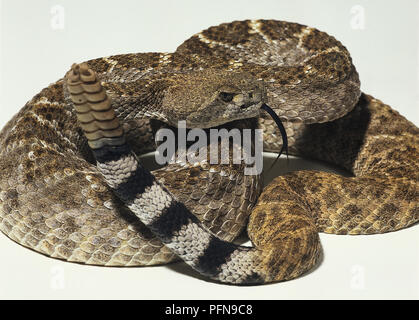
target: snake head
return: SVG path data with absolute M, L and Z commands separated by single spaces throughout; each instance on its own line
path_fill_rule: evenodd
M 188 128 L 208 128 L 217 126 L 237 120 L 258 117 L 260 113 L 260 108 L 266 100 L 266 92 L 263 83 L 257 80 L 249 74 L 240 72 L 239 73 L 209 69 L 210 70 L 196 71 L 185 74 L 179 75 L 174 80 L 174 84 L 168 88 L 164 96 L 162 108 L 168 113 L 168 118 L 172 126 L 177 126 L 179 121 L 186 120 L 186 124 Z

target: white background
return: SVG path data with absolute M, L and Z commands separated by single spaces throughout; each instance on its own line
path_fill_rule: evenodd
M 389 104 L 417 125 L 419 124 L 419 53 L 419 6 L 416 0 L 385 1 L 381 0 L 359 1 L 244 0 L 236 1 L 217 0 L 205 1 L 146 1 L 122 0 L 116 1 L 92 0 L 52 1 L 2 0 L 0 6 L 0 126 L 4 125 L 30 98 L 44 87 L 62 77 L 73 63 L 107 55 L 134 52 L 171 52 L 191 35 L 210 26 L 235 20 L 263 18 L 292 21 L 313 26 L 336 37 L 348 48 L 359 71 L 363 90 Z M 21 247 L 0 234 L 0 298 L 119 298 L 152 299 L 259 299 L 308 298 L 419 298 L 419 227 L 417 226 L 395 233 L 373 236 L 343 236 L 321 235 L 325 257 L 320 266 L 305 276 L 293 281 L 257 287 L 233 287 L 206 282 L 181 264 L 149 268 L 105 268 L 84 266 L 51 259 Z M 300 162 L 294 161 L 291 166 L 299 166 Z M 64 16 L 58 15 L 64 8 Z M 305 167 L 314 167 L 306 162 Z

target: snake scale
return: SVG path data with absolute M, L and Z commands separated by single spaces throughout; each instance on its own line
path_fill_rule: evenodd
M 321 249 L 318 232 L 341 234 L 369 234 L 389 232 L 410 226 L 419 220 L 418 195 L 418 128 L 386 104 L 360 91 L 359 77 L 346 48 L 335 38 L 313 28 L 294 23 L 270 20 L 245 20 L 212 27 L 190 38 L 173 53 L 149 53 L 127 54 L 92 60 L 72 67 L 65 77 L 41 91 L 8 122 L 0 134 L 0 228 L 4 234 L 22 245 L 51 257 L 79 263 L 108 266 L 144 266 L 170 263 L 179 258 L 210 279 L 230 284 L 256 284 L 293 279 L 313 267 L 319 260 Z M 253 129 L 262 127 L 264 150 L 278 152 L 282 146 L 282 139 L 271 118 L 260 112 L 261 103 L 267 103 L 279 115 L 287 131 L 291 154 L 324 161 L 341 167 L 353 174 L 350 178 L 326 172 L 298 171 L 278 177 L 262 190 L 261 175 L 243 175 L 244 164 L 212 164 L 207 161 L 192 163 L 178 161 L 151 172 L 142 166 L 137 156 L 155 149 L 154 136 L 158 128 L 176 126 L 178 121 L 186 119 L 188 127 Z M 231 242 L 246 228 L 254 247 L 239 246 Z

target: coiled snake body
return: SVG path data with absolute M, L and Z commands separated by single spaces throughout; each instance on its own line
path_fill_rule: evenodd
M 235 284 L 261 283 L 292 279 L 312 268 L 318 260 L 321 250 L 318 232 L 345 234 L 371 234 L 398 230 L 418 222 L 418 128 L 382 102 L 360 92 L 358 76 L 349 54 L 340 42 L 324 33 L 302 25 L 271 20 L 235 22 L 208 29 L 192 37 L 171 54 L 152 53 L 119 55 L 90 61 L 73 67 L 65 77 L 39 93 L 4 127 L 0 135 L 0 228 L 7 236 L 21 244 L 52 257 L 81 263 L 111 266 L 142 266 L 168 263 L 179 257 L 198 271 L 214 280 Z M 260 175 L 247 176 L 243 174 L 244 165 L 230 164 L 214 165 L 204 161 L 191 164 L 184 162 L 173 163 L 151 173 L 142 167 L 136 155 L 153 150 L 153 132 L 162 125 L 176 126 L 179 120 L 186 120 L 189 127 L 264 128 L 264 150 L 279 151 L 283 142 L 272 121 L 260 113 L 261 104 L 265 102 L 273 108 L 284 122 L 290 141 L 290 153 L 336 164 L 351 172 L 354 177 L 344 177 L 326 172 L 300 171 L 278 177 L 262 191 Z M 247 229 L 254 248 L 242 247 L 231 243 L 248 223 Z

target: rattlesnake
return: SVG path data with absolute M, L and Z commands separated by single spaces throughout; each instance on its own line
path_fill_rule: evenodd
M 418 196 L 418 128 L 381 101 L 360 92 L 358 75 L 347 50 L 340 42 L 325 33 L 299 24 L 270 20 L 234 22 L 210 28 L 190 38 L 173 53 L 126 54 L 93 60 L 73 67 L 66 76 L 39 93 L 3 128 L 0 137 L 0 228 L 7 236 L 21 244 L 52 257 L 81 263 L 111 266 L 141 266 L 169 263 L 179 257 L 210 279 L 234 284 L 250 284 L 292 279 L 307 271 L 317 263 L 321 250 L 318 232 L 345 234 L 371 234 L 398 230 L 419 221 Z M 264 101 L 271 106 L 284 122 L 288 135 L 290 153 L 336 164 L 351 172 L 355 177 L 345 177 L 323 172 L 303 171 L 291 173 L 277 178 L 261 192 L 262 182 L 259 175 L 245 176 L 242 164 L 211 165 L 206 160 L 192 165 L 185 162 L 173 163 L 152 173 L 142 167 L 134 153 L 140 154 L 153 150 L 153 133 L 165 122 L 171 126 L 186 118 L 191 126 L 237 128 L 264 128 L 264 150 L 279 151 L 283 142 L 271 120 L 260 113 L 259 108 Z M 241 247 L 232 243 L 246 225 L 249 214 L 248 233 L 254 247 Z

